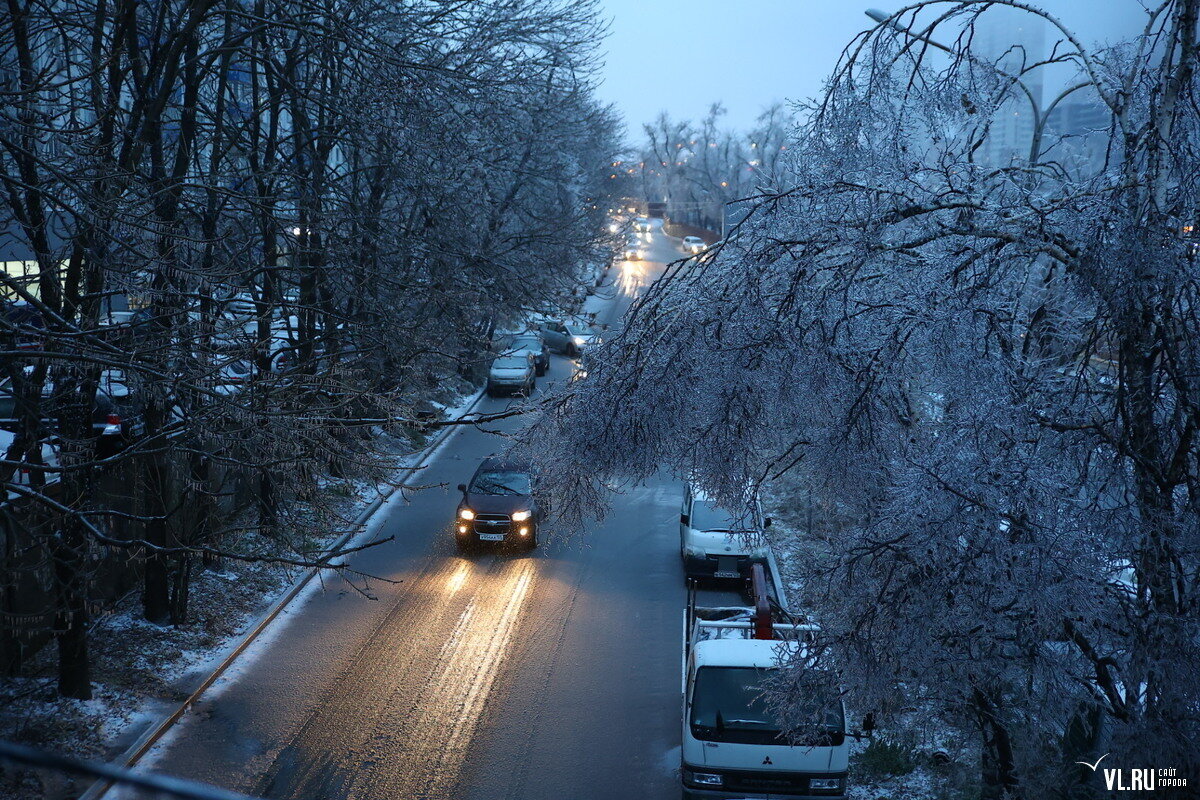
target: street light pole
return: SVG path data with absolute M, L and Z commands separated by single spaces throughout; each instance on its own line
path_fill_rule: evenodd
M 1032 164 L 1037 162 L 1040 156 L 1042 135 L 1050 114 L 1063 99 L 1078 90 L 1092 85 L 1090 81 L 1083 81 L 1065 89 L 1043 109 L 1032 91 L 1019 77 L 1008 72 L 993 64 L 986 65 L 1018 86 L 1030 104 L 1034 122 L 1028 161 Z M 972 62 L 981 63 L 969 54 L 963 54 L 924 35 L 903 26 L 891 15 L 877 9 L 867 9 L 864 13 L 875 22 L 886 26 L 915 40 L 920 41 L 952 55 L 964 55 Z

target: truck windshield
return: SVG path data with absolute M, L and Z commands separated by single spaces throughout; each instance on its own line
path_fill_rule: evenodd
M 695 530 L 704 531 L 722 531 L 745 530 L 745 525 L 739 526 L 728 511 L 715 505 L 710 501 L 698 501 L 693 508 L 693 517 L 691 525 Z
M 694 737 L 702 740 L 754 744 L 780 744 L 783 737 L 780 725 L 763 696 L 764 686 L 775 670 L 749 667 L 703 667 L 698 670 L 693 687 L 690 723 Z M 803 743 L 812 746 L 836 746 L 844 742 L 844 721 L 841 703 L 835 700 L 828 703 L 814 703 L 810 716 L 816 723 L 818 714 L 822 717 L 817 725 L 824 732 L 816 737 L 801 737 Z

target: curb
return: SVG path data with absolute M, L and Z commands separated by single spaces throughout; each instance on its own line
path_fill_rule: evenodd
M 293 583 L 281 597 L 273 603 L 242 637 L 233 648 L 201 682 L 197 688 L 169 715 L 138 738 L 117 760 L 126 768 L 132 768 L 171 729 L 202 696 L 234 663 L 238 658 L 322 570 L 314 567 L 308 569 L 302 577 Z M 327 549 L 331 551 L 340 549 L 361 533 L 374 515 L 385 506 L 398 489 L 392 485 L 388 491 L 375 499 L 356 517 L 350 529 Z M 407 477 L 423 467 L 461 426 L 451 425 L 445 427 L 420 453 L 414 464 L 399 470 L 399 476 Z M 78 800 L 97 800 L 105 795 L 115 784 L 110 780 L 96 780 L 80 795 Z M 456 418 L 460 419 L 471 413 L 485 395 L 481 389 L 460 411 Z

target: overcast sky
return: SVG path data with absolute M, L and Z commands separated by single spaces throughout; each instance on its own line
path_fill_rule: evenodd
M 774 101 L 816 96 L 843 49 L 854 35 L 872 24 L 863 12 L 870 6 L 891 12 L 902 5 L 886 0 L 610 0 L 600 0 L 612 23 L 599 97 L 618 106 L 625 118 L 630 140 L 641 140 L 641 126 L 665 109 L 676 118 L 699 119 L 713 102 L 719 100 L 728 108 L 727 127 L 747 128 L 761 108 Z M 1138 0 L 1032 0 L 1036 4 L 1054 14 L 1086 40 L 1116 40 L 1141 27 L 1145 17 Z

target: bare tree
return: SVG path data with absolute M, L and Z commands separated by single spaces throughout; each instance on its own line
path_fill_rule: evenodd
M 975 738 L 985 797 L 1037 797 L 1083 790 L 1093 775 L 1072 763 L 1111 752 L 1125 763 L 1195 767 L 1198 548 L 1197 343 L 1195 247 L 1179 235 L 1197 216 L 1195 173 L 1200 122 L 1195 106 L 1197 1 L 1175 0 L 1151 8 L 1143 35 L 1110 49 L 1090 49 L 1056 19 L 1020 2 L 917 2 L 851 43 L 827 90 L 785 155 L 786 185 L 765 197 L 718 258 L 675 272 L 631 311 L 624 333 L 605 345 L 533 436 L 577 513 L 603 508 L 603 481 L 645 478 L 665 462 L 732 504 L 753 488 L 799 477 L 847 523 L 825 541 L 806 536 L 802 602 L 822 627 L 821 658 L 841 671 L 852 705 L 903 721 L 902 709 L 916 708 Z M 1079 87 L 1109 111 L 1108 159 L 1084 169 L 1054 160 L 1054 141 L 1034 142 L 1029 158 L 991 166 L 976 159 L 1001 108 L 1022 98 L 1028 73 L 1050 63 L 1074 67 Z M 1012 67 L 978 51 L 973 36 L 995 6 L 1011 6 L 1048 26 L 1059 40 L 1046 58 Z

